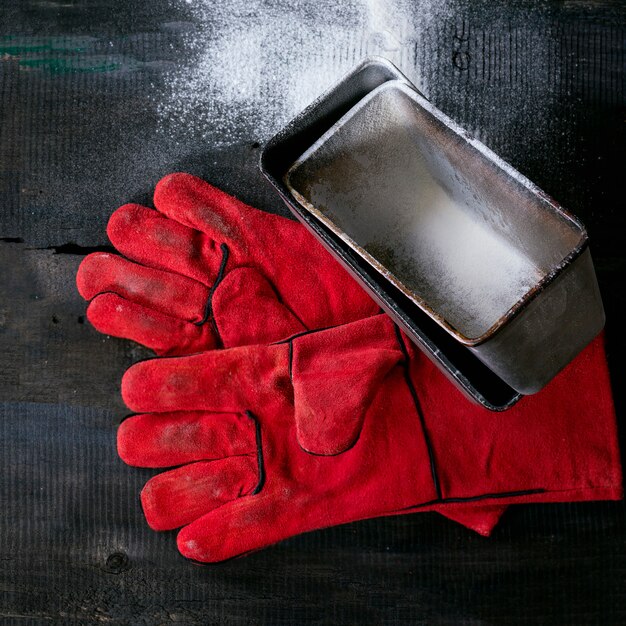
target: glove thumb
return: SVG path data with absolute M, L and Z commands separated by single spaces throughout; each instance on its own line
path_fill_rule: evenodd
M 334 455 L 344 452 L 354 444 L 358 438 L 368 409 L 385 376 L 403 357 L 403 353 L 384 337 L 384 332 L 379 335 L 380 339 L 372 341 L 372 337 L 376 337 L 376 329 L 364 319 L 362 323 L 338 327 L 329 332 L 311 334 L 298 338 L 293 342 L 292 379 L 294 394 L 296 434 L 300 446 L 309 453 L 321 455 Z M 369 328 L 370 335 L 363 335 L 361 328 Z

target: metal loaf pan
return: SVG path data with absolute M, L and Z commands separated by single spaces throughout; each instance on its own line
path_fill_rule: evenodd
M 408 80 L 390 63 L 382 59 L 366 59 L 338 84 L 319 98 L 293 120 L 263 147 L 260 157 L 261 170 L 294 215 L 351 274 L 411 338 L 467 397 L 494 411 L 503 411 L 516 403 L 520 395 L 483 364 L 468 348 L 459 343 L 367 262 L 296 200 L 287 187 L 283 179 L 293 163 L 354 105 L 379 85 L 392 80 Z
M 521 393 L 533 393 L 542 387 L 598 333 L 605 320 L 583 226 L 527 180 L 428 103 L 392 65 L 382 60 L 368 60 L 312 105 L 267 145 L 261 158 L 262 169 L 294 212 L 362 283 L 381 305 L 469 396 L 494 410 L 509 407 Z

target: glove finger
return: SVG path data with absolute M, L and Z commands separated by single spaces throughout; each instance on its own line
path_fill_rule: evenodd
M 231 501 L 197 519 L 180 530 L 177 539 L 178 549 L 184 557 L 203 563 L 219 562 L 254 551 L 305 531 L 300 518 L 286 502 L 278 503 L 273 496 L 260 494 Z
M 122 380 L 122 396 L 126 404 L 133 412 L 201 411 L 238 413 L 248 410 L 254 411 L 267 404 L 273 406 L 282 397 L 287 400 L 292 401 L 292 390 L 289 378 L 289 347 L 286 343 L 273 346 L 250 346 L 210 351 L 192 356 L 163 359 L 154 359 L 137 363 L 127 370 Z
M 117 448 L 120 458 L 130 466 L 151 468 L 170 467 L 203 460 L 214 460 L 239 455 L 256 454 L 257 448 L 255 423 L 245 414 L 215 414 L 188 412 L 177 413 L 143 414 L 130 417 L 122 422 L 117 433 Z
M 184 225 L 202 231 L 217 241 L 226 242 L 236 247 L 242 239 L 242 233 L 253 227 L 250 221 L 258 211 L 210 184 L 194 176 L 183 173 L 174 173 L 163 178 L 156 186 L 154 196 L 154 204 L 157 210 Z
M 127 204 L 117 209 L 110 218 L 107 227 L 108 237 L 117 250 L 130 259 L 146 266 L 175 273 L 192 278 L 206 285 L 211 286 L 219 272 L 222 261 L 223 253 L 218 244 L 201 232 L 187 227 L 174 220 L 168 219 L 157 211 L 135 204 Z
M 159 356 L 168 356 L 180 354 L 190 354 L 215 348 L 215 337 L 209 324 L 197 325 L 158 312 L 127 300 L 113 293 L 105 293 L 95 297 L 90 303 L 87 309 L 87 317 L 93 326 L 101 333 L 134 341 L 152 350 Z
M 159 474 L 148 481 L 141 493 L 142 506 L 148 524 L 155 530 L 170 530 L 190 523 L 216 508 L 242 496 L 254 492 L 259 482 L 259 475 L 256 454 L 243 456 L 238 456 L 212 461 L 201 461 Z
M 113 292 L 132 302 L 174 317 L 191 322 L 199 322 L 203 320 L 207 301 L 209 297 L 209 290 L 206 285 L 189 278 L 137 264 L 116 255 L 97 252 L 87 256 L 80 265 L 77 274 L 77 285 L 80 293 L 85 299 L 90 300 L 100 293 Z
M 316 514 L 312 519 L 305 515 L 294 515 L 289 500 L 280 501 L 272 494 L 261 494 L 235 500 L 203 516 L 181 530 L 177 539 L 178 548 L 183 556 L 199 562 L 219 562 L 254 551 L 303 532 L 352 521 L 347 518 L 342 520 L 339 512 L 336 521 Z M 472 511 L 470 507 L 454 504 L 434 508 L 440 512 L 446 507 L 450 508 L 449 517 L 484 535 L 488 536 L 506 508 L 502 506 L 482 506 Z M 411 509 L 382 514 L 386 516 L 411 513 Z

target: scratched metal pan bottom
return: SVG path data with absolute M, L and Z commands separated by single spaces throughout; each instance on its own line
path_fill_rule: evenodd
M 260 160 L 261 170 L 296 217 L 308 228 L 333 256 L 339 260 L 366 290 L 467 397 L 493 411 L 502 411 L 516 403 L 521 395 L 488 367 L 466 346 L 459 342 L 367 260 L 298 201 L 283 180 L 293 164 L 354 106 L 375 89 L 386 82 L 400 80 L 409 83 L 395 67 L 384 60 L 371 59 L 365 61 L 338 85 L 316 101 L 264 146 Z

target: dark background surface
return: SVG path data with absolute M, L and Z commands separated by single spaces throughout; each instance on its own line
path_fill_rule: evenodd
M 176 125 L 163 104 L 194 66 L 202 46 L 188 44 L 228 3 L 218 2 L 200 22 L 191 4 L 166 0 L 33 1 L 0 1 L 0 424 L 0 622 L 5 623 L 223 624 L 378 623 L 626 623 L 626 511 L 624 503 L 518 506 L 508 511 L 491 539 L 482 538 L 432 513 L 363 522 L 301 536 L 245 558 L 206 568 L 193 567 L 176 553 L 173 533 L 150 532 L 142 517 L 137 495 L 151 471 L 126 468 L 114 453 L 115 428 L 125 412 L 117 391 L 123 370 L 148 352 L 126 342 L 98 335 L 84 320 L 84 305 L 74 287 L 74 273 L 84 254 L 107 244 L 104 226 L 113 208 L 129 200 L 149 202 L 151 189 L 162 175 L 179 169 L 197 174 L 263 209 L 285 213 L 257 170 L 258 143 L 266 138 L 255 123 L 255 111 L 233 111 L 235 132 L 227 142 L 219 127 L 204 132 L 186 118 Z M 622 445 L 626 423 L 623 317 L 626 270 L 624 185 L 626 8 L 621 2 L 457 2 L 433 20 L 399 63 L 431 100 L 579 216 L 587 225 L 608 317 L 607 336 Z M 294 23 L 314 26 L 332 3 L 287 3 L 253 2 L 251 26 L 267 12 L 294 13 Z M 319 42 L 348 68 L 359 50 L 334 49 L 331 40 Z

